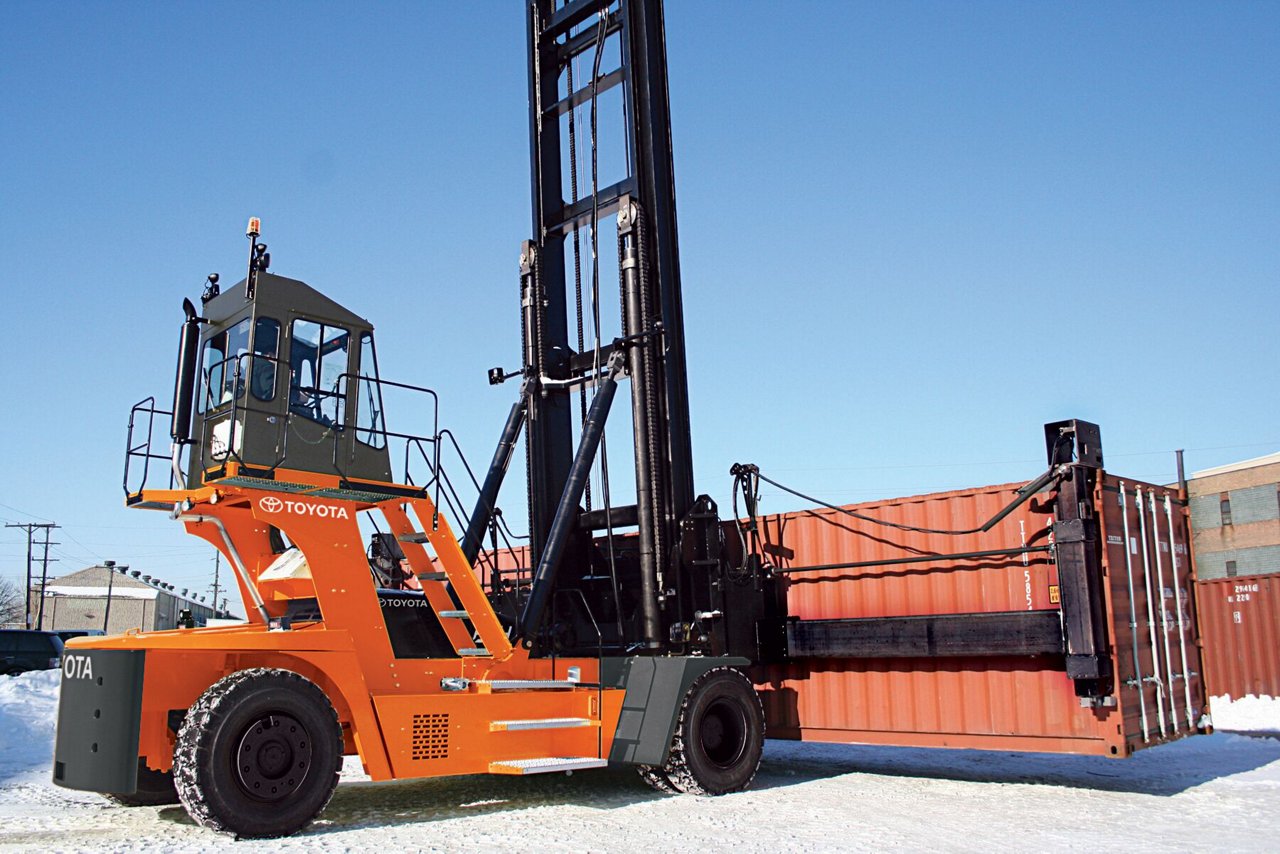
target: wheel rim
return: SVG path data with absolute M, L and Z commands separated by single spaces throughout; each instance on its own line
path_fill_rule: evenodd
M 263 801 L 279 801 L 289 796 L 301 786 L 311 769 L 313 748 L 312 739 L 304 726 L 294 717 L 284 714 L 272 714 L 255 721 L 243 733 L 237 749 L 235 767 L 239 784 L 246 794 Z
M 707 709 L 699 729 L 699 742 L 703 753 L 712 764 L 723 769 L 732 768 L 741 758 L 746 750 L 747 717 L 745 709 L 738 703 L 723 699 L 711 704 Z

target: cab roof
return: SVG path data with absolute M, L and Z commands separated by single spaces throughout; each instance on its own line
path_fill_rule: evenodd
M 253 304 L 255 315 L 265 314 L 276 316 L 282 320 L 291 313 L 302 315 L 310 319 L 331 322 L 351 328 L 371 331 L 373 327 L 370 321 L 352 312 L 302 281 L 264 272 L 258 274 Z M 214 327 L 240 315 L 249 304 L 245 297 L 246 280 L 243 279 L 204 305 L 203 314 Z

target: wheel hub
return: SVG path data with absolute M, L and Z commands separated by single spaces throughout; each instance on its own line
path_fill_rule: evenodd
M 700 728 L 700 741 L 703 752 L 710 761 L 721 768 L 730 768 L 739 760 L 746 748 L 746 733 L 748 729 L 746 713 L 738 704 L 722 700 L 711 705 L 707 710 Z
M 310 770 L 313 748 L 311 739 L 305 727 L 294 717 L 284 714 L 272 714 L 252 723 L 241 737 L 236 756 L 236 770 L 239 783 L 247 794 L 264 801 L 276 801 L 286 798 L 300 787 Z

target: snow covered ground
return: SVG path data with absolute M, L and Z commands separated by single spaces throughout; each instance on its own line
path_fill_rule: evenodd
M 917 849 L 990 852 L 994 846 L 1014 850 L 1275 851 L 1280 828 L 1280 736 L 1280 699 L 1250 697 L 1234 701 L 1219 697 L 1212 706 L 1219 733 L 1143 752 L 1128 760 L 1048 755 L 824 745 L 770 741 L 753 790 L 720 798 L 668 797 L 650 791 L 627 769 L 525 778 L 483 776 L 389 784 L 369 784 L 352 763 L 323 817 L 298 837 L 270 843 L 270 850 L 306 852 L 338 850 L 622 851 L 736 848 L 740 851 Z M 180 807 L 125 809 L 96 795 L 59 789 L 49 782 L 58 677 L 56 671 L 0 678 L 0 850 L 127 850 L 131 852 L 245 850 L 253 848 L 194 826 Z

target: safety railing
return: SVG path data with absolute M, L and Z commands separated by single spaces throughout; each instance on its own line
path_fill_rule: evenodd
M 380 438 L 390 454 L 392 442 L 403 442 L 403 465 L 400 483 L 417 486 L 410 473 L 411 448 L 429 445 L 432 449 L 431 456 L 424 455 L 433 470 L 439 465 L 439 394 L 427 387 L 347 372 L 338 377 L 337 385 L 344 399 L 354 401 L 350 410 L 356 421 L 353 428 L 358 439 L 368 446 L 375 446 L 374 438 Z M 429 397 L 430 403 L 431 434 L 423 435 L 391 431 L 386 428 L 383 410 L 384 389 L 400 390 Z M 359 409 L 362 385 L 373 414 L 364 423 Z M 335 468 L 341 470 L 337 447 L 335 443 L 334 460 Z
M 156 417 L 172 418 L 172 411 L 157 409 L 154 396 L 149 396 L 135 404 L 130 410 L 127 433 L 125 463 L 122 484 L 126 495 L 136 495 L 145 488 L 149 477 L 151 460 L 161 460 L 170 465 L 172 459 L 172 453 L 161 454 L 154 452 L 153 443 L 155 438 L 154 421 Z M 136 489 L 131 487 L 131 474 L 137 474 L 135 466 L 140 464 L 142 473 Z M 168 465 L 169 478 L 167 488 L 174 489 L 176 476 L 172 466 Z M 142 417 L 146 422 L 145 436 L 141 434 Z M 170 439 L 168 430 L 161 432 L 162 439 Z
M 488 549 L 483 548 L 484 543 L 478 543 L 474 568 L 481 571 L 491 592 L 498 593 L 508 591 L 519 597 L 522 589 L 531 581 L 532 570 L 520 547 L 514 544 L 513 540 L 526 539 L 511 531 L 498 507 L 490 507 L 491 520 L 487 530 L 490 539 Z M 481 490 L 480 483 L 452 432 L 444 428 L 433 443 L 434 458 L 428 458 L 422 442 L 416 442 L 406 448 L 407 454 L 412 447 L 430 469 L 426 487 L 436 489 L 436 508 L 442 507 L 458 522 L 460 532 L 468 530 L 471 515 L 467 508 L 475 503 L 466 501 L 441 461 L 447 457 L 444 451 L 450 451 L 466 475 L 474 495 L 478 500 Z M 500 566 L 504 554 L 512 565 L 505 568 Z

